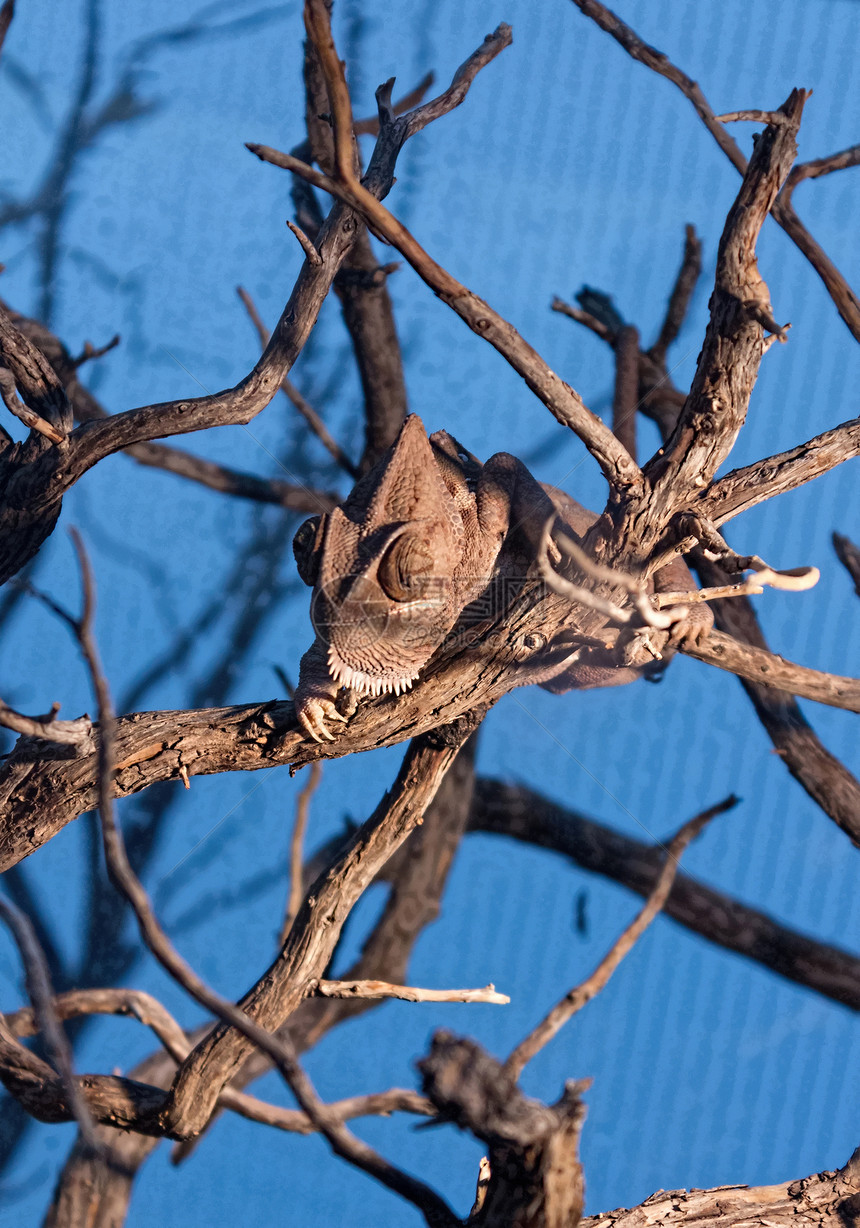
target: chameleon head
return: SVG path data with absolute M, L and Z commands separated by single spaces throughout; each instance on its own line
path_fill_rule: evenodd
M 463 522 L 444 482 L 420 419 L 413 415 L 407 419 L 394 446 L 340 507 L 304 523 L 295 535 L 294 548 L 301 577 L 314 588 L 310 614 L 318 637 L 327 647 L 328 670 L 333 680 L 364 694 L 399 693 L 408 689 L 456 620 L 455 572 L 463 553 Z

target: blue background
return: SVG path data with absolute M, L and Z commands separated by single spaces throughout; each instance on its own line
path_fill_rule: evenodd
M 439 87 L 500 20 L 512 22 L 515 43 L 479 76 L 465 104 L 407 144 L 389 204 L 440 262 L 512 321 L 598 413 L 611 402 L 612 357 L 598 340 L 548 308 L 586 282 L 611 292 L 621 312 L 654 339 L 690 221 L 704 240 L 704 276 L 670 363 L 679 387 L 690 381 L 703 332 L 718 238 L 740 180 L 678 91 L 640 66 L 566 1 L 338 3 L 335 32 L 348 63 L 357 114 L 372 114 L 374 86 L 395 73 L 403 91 L 433 67 Z M 51 323 L 73 351 L 121 332 L 122 345 L 86 372 L 110 411 L 233 385 L 256 359 L 256 337 L 234 292 L 241 282 L 273 325 L 302 260 L 283 222 L 291 214 L 288 177 L 247 154 L 245 140 L 291 148 L 302 137 L 301 7 L 153 2 L 104 8 L 95 99 L 106 98 L 128 63 L 153 114 L 104 131 L 71 177 Z M 527 1069 L 526 1091 L 555 1100 L 566 1077 L 594 1076 L 583 1146 L 590 1212 L 638 1202 L 658 1188 L 777 1182 L 843 1163 L 857 1143 L 858 1041 L 854 1015 L 659 919 L 604 991 Z M 510 694 L 484 723 L 479 770 L 527 784 L 640 838 L 662 838 L 692 813 L 734 791 L 745 800 L 685 855 L 687 871 L 817 938 L 857 949 L 859 913 L 856 850 L 786 774 L 736 680 L 682 658 L 660 684 L 555 698 L 534 688 Z M 281 693 L 273 665 L 293 675 L 310 638 L 306 595 L 289 552 L 294 521 L 275 509 L 226 498 L 118 455 L 97 466 L 68 496 L 59 528 L 40 553 L 35 581 L 72 603 L 77 579 L 65 526 L 79 525 L 91 551 L 100 589 L 98 639 L 121 710 L 269 699 Z M 415 1082 L 412 1064 L 438 1025 L 469 1033 L 503 1056 L 565 990 L 587 973 L 638 908 L 637 899 L 542 852 L 475 835 L 460 849 L 439 920 L 420 937 L 410 969 L 411 984 L 496 986 L 514 998 L 510 1008 L 388 1005 L 334 1031 L 305 1060 L 320 1092 L 328 1099 Z M 126 826 L 149 822 L 147 804 L 168 807 L 144 877 L 181 952 L 222 993 L 240 995 L 270 961 L 282 912 L 289 831 L 301 781 L 283 770 L 178 781 L 119 808 Z M 618 0 L 620 15 L 700 82 L 715 111 L 780 105 L 793 86 L 813 87 L 800 138 L 800 158 L 819 157 L 857 141 L 859 6 L 852 0 L 791 0 L 753 7 L 741 0 Z M 141 1172 L 128 1224 L 414 1224 L 416 1212 L 328 1155 L 326 1146 L 225 1116 L 179 1169 L 162 1145 Z M 391 278 L 411 403 L 429 429 L 448 428 L 481 457 L 512 450 L 540 476 L 598 509 L 606 496 L 597 468 L 504 364 L 405 268 Z M 785 449 L 856 414 L 860 354 L 811 268 L 772 222 L 758 248 L 778 320 L 793 323 L 788 343 L 767 353 L 733 466 Z M 816 563 L 823 578 L 809 595 L 765 593 L 756 605 L 773 649 L 815 668 L 857 674 L 859 607 L 828 542 L 833 528 L 860 539 L 856 463 L 755 510 L 731 526 L 732 544 L 781 568 Z M 3 57 L 4 195 L 25 199 L 39 183 L 73 92 L 84 41 L 84 6 L 29 3 L 15 17 Z M 0 680 L 5 701 L 35 712 L 60 699 L 67 717 L 93 706 L 74 644 L 42 606 L 24 601 L 4 628 Z M 182 438 L 179 446 L 255 473 L 344 484 L 286 402 L 277 400 L 249 426 Z M 480 1146 L 449 1128 L 415 1134 L 409 1118 L 357 1122 L 356 1132 L 442 1191 L 463 1214 L 472 1203 Z M 293 376 L 354 456 L 362 444 L 361 402 L 336 301 L 330 301 Z M 73 968 L 87 881 L 88 820 L 78 820 L 34 856 L 22 871 Z M 310 847 L 369 812 L 395 773 L 401 748 L 329 764 L 312 805 Z M 69 1125 L 31 1130 L 4 1182 L 3 1223 L 38 1224 L 74 1131 Z M 858 283 L 857 170 L 798 188 L 796 208 L 851 282 Z M 128 1069 L 153 1047 L 150 1034 L 125 1020 L 99 1020 L 81 1038 L 78 1070 Z M 4 230 L 2 296 L 19 310 L 39 311 L 37 220 Z M 828 748 L 857 770 L 856 717 L 806 704 L 804 709 Z M 188 1027 L 203 1016 L 144 958 L 123 979 L 157 994 Z M 9 1011 L 24 999 L 18 956 L 0 935 L 0 1006 Z M 378 912 L 383 891 L 374 888 L 356 909 L 342 953 L 343 967 Z M 574 898 L 588 891 L 588 937 L 573 930 Z M 253 1091 L 287 1104 L 281 1081 L 269 1075 Z M 754 125 L 733 130 L 749 152 Z

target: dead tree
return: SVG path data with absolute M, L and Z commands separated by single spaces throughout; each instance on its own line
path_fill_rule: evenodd
M 28 430 L 25 440 L 0 437 L 0 570 L 9 581 L 33 559 L 57 523 L 65 493 L 105 458 L 117 451 L 233 496 L 321 514 L 340 502 L 333 492 L 226 468 L 156 440 L 253 420 L 282 389 L 351 480 L 366 474 L 395 441 L 408 401 L 392 303 L 370 236 L 387 242 L 475 335 L 495 348 L 559 424 L 582 440 L 607 481 L 607 505 L 580 541 L 549 524 L 528 575 L 478 619 L 468 609 L 409 690 L 363 700 L 332 743 L 307 739 L 289 700 L 116 715 L 92 630 L 96 588 L 83 543 L 76 539 L 84 596 L 80 612 L 52 603 L 78 642 L 96 694 L 97 720 L 30 716 L 0 704 L 0 724 L 19 736 L 0 773 L 0 866 L 8 873 L 80 815 L 97 808 L 106 874 L 138 924 L 142 944 L 213 1021 L 190 1033 L 152 996 L 114 985 L 52 986 L 45 945 L 22 900 L 0 899 L 0 912 L 20 951 L 31 1002 L 0 1021 L 0 1078 L 11 1097 L 39 1122 L 77 1121 L 79 1132 L 45 1220 L 55 1226 L 122 1223 L 138 1168 L 162 1138 L 174 1141 L 182 1158 L 225 1109 L 286 1132 L 321 1132 L 334 1152 L 416 1207 L 429 1225 L 574 1226 L 582 1217 L 583 1177 L 578 1155 L 586 1080 L 571 1080 L 551 1106 L 526 1097 L 518 1083 L 525 1065 L 595 996 L 661 909 L 700 934 L 854 1010 L 860 1009 L 860 962 L 852 955 L 803 936 L 676 872 L 682 850 L 734 797 L 702 810 L 663 847 L 646 848 L 532 793 L 473 775 L 476 730 L 491 707 L 514 687 L 547 681 L 572 652 L 608 671 L 629 671 L 665 653 L 679 609 L 714 601 L 718 629 L 681 650 L 739 676 L 786 766 L 850 842 L 860 846 L 860 786 L 798 713 L 795 697 L 860 712 L 860 681 L 803 667 L 769 651 L 748 598 L 766 585 L 797 590 L 815 582 L 815 569 L 779 570 L 730 549 L 719 530 L 742 511 L 812 480 L 860 452 L 860 418 L 844 423 L 777 455 L 715 477 L 743 427 L 761 361 L 772 343 L 786 340 L 756 260 L 756 241 L 768 215 L 774 217 L 816 269 L 853 337 L 860 342 L 860 307 L 843 277 L 796 216 L 791 199 L 797 182 L 858 163 L 857 148 L 810 163 L 794 165 L 806 91 L 797 88 L 777 110 L 714 115 L 698 86 L 595 0 L 575 2 L 637 59 L 678 86 L 742 178 L 719 244 L 707 329 L 689 392 L 673 387 L 666 361 L 699 274 L 699 243 L 691 229 L 658 342 L 643 350 L 638 333 L 599 292 L 554 307 L 599 335 L 615 351 L 616 377 L 612 426 L 605 424 L 507 321 L 436 261 L 385 205 L 404 143 L 463 102 L 475 77 L 511 43 L 511 28 L 501 24 L 463 64 L 444 91 L 424 102 L 430 81 L 394 106 L 391 80 L 378 88 L 376 119 L 356 120 L 325 0 L 305 0 L 307 141 L 290 153 L 250 144 L 258 159 L 291 174 L 304 264 L 271 336 L 244 297 L 261 334 L 263 355 L 243 379 L 226 391 L 108 414 L 78 375 L 93 346 L 76 359 L 48 323 L 0 309 L 0 387 L 6 407 Z M 466 1038 L 439 1032 L 419 1065 L 422 1085 L 328 1103 L 318 1097 L 299 1056 L 341 1021 L 381 1000 L 501 1002 L 494 987 L 440 991 L 405 985 L 411 946 L 436 912 L 454 851 L 467 830 L 495 832 L 548 847 L 639 892 L 647 901 L 588 978 L 568 992 L 502 1061 Z M 288 910 L 276 956 L 237 1005 L 215 992 L 175 951 L 129 858 L 114 803 L 167 781 L 219 773 L 311 765 L 296 820 Z M 585 1223 L 846 1224 L 860 1222 L 860 1150 L 840 1168 L 771 1187 L 661 1192 L 633 1210 L 606 1212 Z M 455 1124 L 487 1145 L 469 1215 L 452 1210 L 431 1183 L 400 1170 L 348 1129 L 350 1118 L 395 1111 Z M 360 374 L 366 413 L 364 455 L 353 461 L 288 378 L 330 290 L 339 297 Z M 301 835 L 321 762 L 409 740 L 402 768 L 370 818 L 303 865 Z M 160 1047 L 130 1074 L 78 1074 L 63 1023 L 100 1014 L 132 1015 L 153 1031 Z M 390 884 L 386 907 L 352 970 L 337 981 L 326 975 L 353 907 L 374 880 Z M 682 555 L 699 574 L 700 590 L 653 592 L 653 576 Z M 274 1067 L 298 1104 L 288 1109 L 255 1098 L 244 1087 Z M 637 457 L 635 419 L 639 408 L 658 423 L 664 443 L 644 464 Z M 725 126 L 741 118 L 763 127 L 748 163 Z M 856 579 L 856 548 L 840 536 L 839 555 Z M 365 170 L 356 134 L 376 137 Z M 7 0 L 0 22 L 4 34 L 13 14 Z M 41 1053 L 21 1042 L 39 1034 Z M 143 109 L 128 95 L 124 115 Z

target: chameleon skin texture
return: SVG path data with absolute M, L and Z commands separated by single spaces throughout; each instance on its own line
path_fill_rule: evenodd
M 360 698 L 408 690 L 472 602 L 497 603 L 533 573 L 541 532 L 548 519 L 558 515 L 575 535 L 582 535 L 596 518 L 563 492 L 541 486 L 517 457 L 498 452 L 483 465 L 444 430 L 428 437 L 419 416 L 410 414 L 392 447 L 334 511 L 307 520 L 297 532 L 293 547 L 300 575 L 313 589 L 310 614 L 317 638 L 302 659 L 295 701 L 298 719 L 307 735 L 317 742 L 335 740 L 331 725 L 343 725 Z M 604 668 L 559 664 L 552 669 L 552 690 L 614 685 L 639 678 L 641 671 L 619 668 L 611 662 Z M 547 684 L 551 679 L 536 675 L 529 680 Z M 683 576 L 673 582 L 684 588 Z

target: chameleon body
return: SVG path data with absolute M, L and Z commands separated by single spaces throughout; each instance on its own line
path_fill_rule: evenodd
M 305 522 L 295 535 L 294 550 L 301 578 L 313 588 L 311 612 L 317 639 L 302 658 L 295 702 L 297 717 L 306 734 L 315 741 L 335 740 L 329 723 L 341 724 L 347 719 L 337 698 L 343 687 L 353 698 L 406 691 L 454 627 L 466 607 L 502 577 L 524 578 L 533 567 L 541 531 L 550 516 L 557 515 L 580 537 L 596 519 L 566 494 L 540 485 L 518 458 L 500 452 L 482 464 L 443 430 L 428 438 L 420 418 L 411 414 L 389 452 L 356 486 L 341 506 Z M 638 669 L 577 663 L 554 666 L 549 677 L 531 677 L 554 691 L 623 683 L 641 675 Z M 691 589 L 692 581 L 682 562 L 664 568 L 669 588 Z M 696 622 L 711 624 L 707 608 L 698 606 Z

